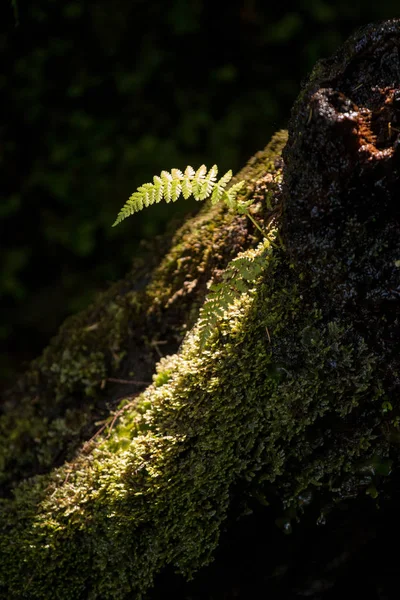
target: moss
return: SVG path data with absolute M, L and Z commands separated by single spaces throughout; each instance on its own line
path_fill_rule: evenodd
M 255 243 L 252 230 L 245 218 L 232 215 L 222 206 L 206 206 L 199 215 L 190 220 L 177 231 L 172 241 L 167 237 L 151 246 L 144 259 L 136 260 L 134 268 L 125 280 L 115 284 L 84 312 L 67 320 L 41 357 L 32 363 L 25 375 L 6 395 L 0 419 L 0 481 L 3 494 L 21 478 L 44 472 L 72 458 L 82 443 L 97 433 L 96 422 L 104 420 L 117 405 L 119 397 L 128 392 L 135 395 L 141 388 L 135 383 L 127 387 L 126 381 L 149 381 L 161 352 L 174 352 L 185 334 L 195 322 L 207 291 L 207 283 L 215 272 L 222 269 L 238 252 Z M 249 194 L 267 168 L 280 173 L 279 153 L 286 140 L 286 132 L 279 132 L 265 150 L 257 154 L 237 177 L 246 178 Z
M 311 305 L 295 269 L 291 268 L 285 251 L 277 249 L 268 256 L 262 281 L 250 294 L 246 293 L 227 309 L 208 344 L 201 350 L 196 326 L 185 338 L 179 353 L 162 359 L 152 386 L 135 399 L 126 399 L 120 404 L 118 416 L 88 451 L 48 474 L 31 479 L 15 489 L 15 498 L 3 501 L 0 579 L 0 589 L 10 598 L 47 598 L 49 594 L 63 599 L 92 598 L 117 599 L 140 598 L 151 587 L 156 573 L 170 564 L 187 577 L 211 561 L 237 487 L 248 497 L 262 497 L 268 503 L 270 493 L 276 495 L 289 516 L 282 518 L 286 528 L 318 495 L 330 502 L 364 493 L 370 484 L 360 474 L 360 466 L 388 454 L 388 444 L 379 433 L 383 386 L 379 361 L 347 317 L 330 319 L 315 305 Z
M 34 364 L 21 384 L 25 400 L 19 404 L 15 395 L 4 414 L 4 481 L 13 482 L 13 494 L 1 501 L 0 590 L 7 598 L 113 599 L 141 598 L 151 589 L 156 575 L 168 564 L 188 578 L 213 559 L 229 511 L 254 500 L 275 505 L 277 522 L 287 533 L 309 508 L 317 506 L 322 518 L 339 501 L 379 493 L 380 478 L 388 472 L 391 437 L 383 434 L 383 401 L 395 405 L 386 369 L 371 336 L 363 336 L 351 312 L 332 310 L 332 306 L 316 302 L 310 266 L 303 268 L 290 241 L 282 230 L 281 151 L 287 136 L 281 131 L 264 151 L 256 155 L 238 176 L 246 180 L 244 195 L 256 197 L 255 216 L 265 227 L 273 220 L 284 243 L 266 254 L 252 226 L 244 217 L 231 215 L 224 206 L 206 207 L 179 229 L 163 259 L 147 279 L 139 273 L 139 284 L 131 277 L 116 286 L 85 313 L 69 321 L 42 357 Z M 262 272 L 253 285 L 227 303 L 205 344 L 201 344 L 199 313 L 211 278 L 219 282 L 238 254 L 262 262 Z M 107 379 L 133 370 L 140 381 L 153 375 L 153 384 L 140 394 L 109 394 Z M 170 354 L 155 364 L 160 347 Z
M 99 411 L 98 398 L 110 372 L 118 368 L 124 356 L 124 346 L 129 330 L 129 325 L 138 309 L 138 294 L 134 292 L 119 296 L 120 285 L 100 297 L 97 304 L 77 317 L 72 317 L 64 324 L 59 333 L 40 358 L 34 361 L 26 375 L 9 395 L 3 409 L 4 413 L 0 420 L 2 469 L 0 480 L 4 483 L 16 475 L 20 477 L 37 472 L 56 461 L 67 445 L 80 439 L 81 434 L 92 420 L 96 405 Z

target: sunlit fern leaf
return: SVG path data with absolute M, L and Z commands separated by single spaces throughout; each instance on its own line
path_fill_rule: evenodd
M 207 172 L 207 168 L 204 164 L 199 167 L 194 176 L 194 181 L 198 183 L 199 184 L 201 184 L 205 177 Z
M 143 202 L 143 196 L 141 193 L 137 192 L 131 196 L 131 214 L 138 211 L 138 210 L 142 210 L 144 205 Z
M 253 220 L 248 210 L 252 200 L 238 199 L 238 193 L 244 185 L 244 181 L 237 182 L 227 189 L 226 187 L 232 178 L 232 171 L 228 171 L 217 181 L 218 168 L 215 164 L 208 172 L 206 165 L 202 165 L 195 171 L 191 166 L 187 166 L 183 174 L 179 169 L 172 169 L 170 173 L 163 170 L 159 176 L 153 176 L 153 183 L 146 183 L 139 187 L 131 196 L 118 215 L 113 227 L 132 214 L 163 199 L 167 202 L 175 201 L 182 195 L 186 199 L 193 195 L 196 200 L 204 200 L 211 196 L 211 203 L 215 204 L 219 201 L 223 201 L 231 208 Z M 265 233 L 258 227 L 265 238 L 256 249 L 251 249 L 241 254 L 230 262 L 222 277 L 222 281 L 211 284 L 206 301 L 201 309 L 197 327 L 201 346 L 205 345 L 212 335 L 218 334 L 219 326 L 225 315 L 242 295 L 253 290 L 254 284 L 263 273 L 267 263 L 267 256 L 272 250 L 276 229 Z
M 158 203 L 162 200 L 163 196 L 163 183 L 161 178 L 155 175 L 154 179 L 155 199 L 156 203 Z
M 225 271 L 220 282 L 211 284 L 206 301 L 201 309 L 198 327 L 200 346 L 204 347 L 212 336 L 218 334 L 220 323 L 225 314 L 243 294 L 248 293 L 266 270 L 269 263 L 268 256 L 272 254 L 273 242 L 276 235 L 276 230 L 271 230 L 257 248 L 245 251 L 231 261 Z
M 219 185 L 216 185 L 214 188 L 211 198 L 211 202 L 213 206 L 214 205 L 218 203 L 221 199 L 225 191 L 224 188 Z
M 224 188 L 231 179 L 232 177 L 232 171 L 230 170 L 228 170 L 219 180 L 217 183 L 219 187 L 220 187 Z
M 200 201 L 200 193 L 201 189 L 199 183 L 195 181 L 193 181 L 192 184 L 192 192 L 193 196 L 196 201 Z
M 179 197 L 181 193 L 182 187 L 180 183 L 179 179 L 174 179 L 171 184 L 171 196 L 173 201 L 175 202 Z
M 203 200 L 210 196 L 213 190 L 215 183 L 216 178 L 218 171 L 217 165 L 213 165 L 213 166 L 205 177 L 200 190 L 200 199 Z
M 175 168 L 170 172 L 163 170 L 159 176 L 153 176 L 153 183 L 146 183 L 139 187 L 130 197 L 119 213 L 113 227 L 129 216 L 149 206 L 162 200 L 169 202 L 178 200 L 181 194 L 186 199 L 193 195 L 196 200 L 201 201 L 211 197 L 212 204 L 222 200 L 231 208 L 236 208 L 236 195 L 245 182 L 239 182 L 233 185 L 229 191 L 225 189 L 232 177 L 232 171 L 228 171 L 217 181 L 218 168 L 215 164 L 208 172 L 206 165 L 202 165 L 195 171 L 191 166 L 187 166 L 184 172 Z
M 180 180 L 184 177 L 182 172 L 178 169 L 177 168 L 173 168 L 171 171 L 172 178 L 176 180 Z
M 189 179 L 193 179 L 195 172 L 193 168 L 189 165 L 188 165 L 185 170 L 184 175 Z
M 172 178 L 170 174 L 166 171 L 162 171 L 161 175 L 162 183 L 163 181 L 164 199 L 168 204 L 171 200 L 171 184 Z
M 192 190 L 194 198 L 198 201 L 202 199 L 201 196 L 201 192 L 203 181 L 205 177 L 207 170 L 205 165 L 201 165 L 195 173 L 193 177 L 192 186 Z
M 237 204 L 236 198 L 239 191 L 242 187 L 244 183 L 245 182 L 241 181 L 231 186 L 231 188 L 226 192 L 227 198 L 226 202 L 230 208 L 235 208 L 236 210 Z
M 138 191 L 141 195 L 141 198 L 143 202 L 144 207 L 148 207 L 152 202 L 151 194 L 153 189 L 153 188 L 152 184 L 148 183 L 149 184 L 145 184 L 139 188 L 138 187 Z
M 225 188 L 228 183 L 232 177 L 232 171 L 230 170 L 222 176 L 216 184 L 211 198 L 211 204 L 215 204 L 223 198 L 226 202 L 226 192 Z
M 182 180 L 182 192 L 185 199 L 188 199 L 192 194 L 192 185 L 190 180 L 186 178 Z

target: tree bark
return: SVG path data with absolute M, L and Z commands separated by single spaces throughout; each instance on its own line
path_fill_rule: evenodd
M 245 180 L 244 199 L 254 198 L 252 217 L 274 236 L 274 243 L 260 242 L 259 231 L 244 216 L 233 215 L 222 206 L 207 206 L 180 228 L 170 243 L 167 238 L 155 244 L 144 261 L 85 312 L 67 321 L 49 347 L 5 398 L 0 424 L 1 505 L 0 588 L 6 598 L 119 599 L 173 596 L 177 598 L 330 597 L 365 590 L 371 598 L 389 597 L 396 573 L 394 557 L 383 549 L 389 523 L 394 536 L 400 524 L 395 509 L 399 494 L 399 320 L 400 262 L 398 180 L 400 117 L 400 20 L 393 20 L 359 30 L 331 59 L 318 63 L 293 108 L 287 144 L 282 131 L 236 177 Z M 221 301 L 206 344 L 199 343 L 199 326 L 207 326 L 203 312 L 209 279 L 222 284 Z M 245 288 L 238 268 L 236 281 L 225 276 L 243 262 L 255 276 Z M 229 289 L 236 286 L 241 291 L 232 298 Z

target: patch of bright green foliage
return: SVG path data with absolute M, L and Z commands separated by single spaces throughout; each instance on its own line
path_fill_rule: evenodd
M 219 327 L 219 323 L 224 314 L 239 300 L 242 294 L 251 295 L 260 281 L 268 263 L 268 257 L 272 255 L 277 230 L 273 229 L 265 236 L 256 249 L 250 249 L 240 254 L 230 262 L 223 274 L 220 282 L 211 283 L 206 301 L 200 311 L 198 327 L 201 349 L 206 345 L 207 341 Z
M 217 181 L 218 168 L 215 164 L 210 170 L 203 164 L 195 171 L 191 166 L 187 166 L 183 174 L 179 169 L 173 168 L 170 173 L 164 170 L 160 176 L 154 176 L 153 183 L 146 183 L 139 187 L 131 196 L 120 212 L 113 226 L 118 224 L 127 217 L 147 207 L 164 199 L 167 203 L 177 201 L 181 194 L 187 200 L 192 194 L 197 201 L 205 200 L 211 196 L 211 203 L 215 204 L 221 200 L 225 202 L 229 208 L 233 208 L 239 212 L 244 212 L 251 203 L 238 202 L 236 198 L 239 191 L 244 186 L 244 180 L 236 183 L 227 190 L 226 186 L 232 178 L 232 170 L 228 171 Z
M 170 172 L 163 170 L 160 176 L 154 176 L 153 183 L 145 183 L 134 192 L 119 213 L 113 225 L 114 227 L 127 217 L 155 203 L 159 203 L 163 198 L 167 203 L 177 201 L 181 194 L 186 200 L 192 195 L 198 202 L 210 198 L 212 206 L 221 201 L 239 214 L 245 214 L 262 234 L 266 235 L 249 212 L 249 206 L 253 203 L 252 199 L 245 201 L 236 197 L 244 185 L 244 181 L 240 181 L 232 185 L 227 190 L 226 187 L 232 178 L 232 170 L 228 171 L 217 181 L 218 168 L 216 164 L 209 169 L 203 164 L 195 171 L 191 166 L 187 166 L 183 174 L 179 169 L 173 168 Z

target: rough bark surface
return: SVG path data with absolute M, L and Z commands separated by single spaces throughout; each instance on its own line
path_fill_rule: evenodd
M 1 419 L 0 475 L 2 483 L 0 557 L 0 592 L 7 598 L 113 599 L 154 598 L 334 597 L 350 590 L 361 593 L 365 584 L 371 598 L 389 597 L 393 563 L 385 551 L 375 552 L 386 528 L 398 529 L 395 507 L 399 496 L 399 318 L 400 266 L 398 179 L 400 113 L 397 105 L 400 92 L 400 22 L 395 20 L 358 31 L 334 57 L 317 65 L 293 109 L 288 140 L 282 131 L 236 177 L 245 180 L 243 199 L 254 197 L 253 216 L 276 237 L 272 244 L 264 240 L 244 217 L 232 215 L 222 207 L 206 207 L 177 232 L 169 248 L 165 239 L 142 264 L 83 313 L 71 319 L 4 401 Z M 240 289 L 234 300 L 223 301 L 205 347 L 199 341 L 199 318 L 210 278 Z M 222 279 L 238 259 L 255 271 L 251 285 Z M 358 580 L 364 564 L 375 565 L 375 579 Z

